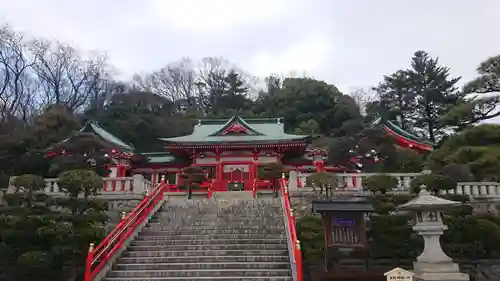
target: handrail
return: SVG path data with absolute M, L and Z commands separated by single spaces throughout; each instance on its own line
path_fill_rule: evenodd
M 157 204 L 162 201 L 165 187 L 169 184 L 166 184 L 163 177 L 162 180 L 150 193 L 146 190 L 144 199 L 127 215 L 123 216 L 119 224 L 94 248 L 94 243 L 90 243 L 89 251 L 86 260 L 84 277 L 84 281 L 92 281 L 119 249 L 123 248 L 123 243 L 130 237 L 138 225 L 146 219 Z
M 291 206 L 288 193 L 287 185 L 287 181 L 283 172 L 280 182 L 281 193 L 283 197 L 285 217 L 287 218 L 287 224 L 289 229 L 291 244 L 293 261 L 295 262 L 296 274 L 296 281 L 303 281 L 302 253 L 299 239 L 298 239 L 296 230 L 295 225 L 295 218 Z

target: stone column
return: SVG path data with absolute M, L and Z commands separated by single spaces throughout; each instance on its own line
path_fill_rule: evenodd
M 135 174 L 133 177 L 133 193 L 136 194 L 144 194 L 145 190 L 144 183 L 144 176 L 141 174 Z

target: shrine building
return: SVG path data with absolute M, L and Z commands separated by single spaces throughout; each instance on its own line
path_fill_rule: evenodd
M 128 144 L 106 130 L 95 121 L 90 121 L 79 131 L 62 142 L 69 142 L 83 134 L 92 134 L 108 144 L 112 148 L 105 152 L 113 160 L 110 177 L 124 177 L 136 174 L 142 174 L 154 184 L 159 182 L 163 175 L 173 185 L 182 185 L 182 173 L 185 168 L 193 166 L 199 167 L 206 171 L 207 181 L 215 191 L 231 190 L 230 186 L 238 185 L 238 190 L 250 190 L 255 186 L 265 185 L 265 181 L 259 179 L 259 167 L 271 163 L 279 163 L 283 165 L 285 170 L 306 173 L 312 173 L 317 171 L 340 172 L 354 172 L 338 166 L 330 165 L 326 162 L 327 154 L 326 150 L 317 150 L 309 149 L 313 136 L 289 134 L 285 133 L 282 118 L 250 118 L 244 119 L 236 115 L 228 119 L 199 119 L 191 135 L 159 139 L 164 145 L 164 151 L 154 152 L 138 152 L 132 144 Z M 405 132 L 393 124 L 383 120 L 378 120 L 378 124 L 382 125 L 387 134 L 396 137 L 398 145 L 422 151 L 432 150 L 432 146 Z M 56 153 L 51 151 L 49 156 Z
M 281 163 L 286 169 L 304 172 L 314 172 L 323 167 L 323 156 L 307 149 L 313 137 L 306 135 L 285 134 L 282 118 L 254 118 L 244 119 L 237 116 L 227 119 L 200 119 L 190 135 L 161 139 L 165 144 L 165 152 L 159 153 L 142 153 L 148 160 L 133 166 L 134 173 L 142 173 L 146 175 L 151 175 L 153 181 L 157 180 L 161 175 L 166 175 L 170 183 L 180 184 L 182 169 L 189 166 L 198 166 L 205 170 L 214 190 L 223 191 L 236 184 L 241 185 L 240 189 L 249 190 L 256 184 L 260 184 L 259 173 L 259 166 L 271 163 Z M 327 167 L 327 170 L 341 172 L 342 167 Z

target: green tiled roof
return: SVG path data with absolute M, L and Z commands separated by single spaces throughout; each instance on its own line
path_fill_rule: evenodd
M 84 127 L 59 143 L 60 144 L 70 141 L 73 137 L 77 137 L 82 133 L 91 133 L 95 134 L 101 138 L 105 141 L 118 148 L 126 152 L 133 152 L 134 148 L 131 144 L 127 144 L 98 125 L 96 121 L 88 121 L 84 126 Z M 47 148 L 50 149 L 52 148 Z
M 85 124 L 84 128 L 81 129 L 80 132 L 93 132 L 106 141 L 126 151 L 131 152 L 135 150 L 131 144 L 127 144 L 98 125 L 96 122 L 90 121 Z
M 281 118 L 254 118 L 244 119 L 236 116 L 229 119 L 211 119 L 199 120 L 199 123 L 195 126 L 192 134 L 180 137 L 166 138 L 162 138 L 163 141 L 174 143 L 195 143 L 199 144 L 204 143 L 237 143 L 260 142 L 274 142 L 300 140 L 306 140 L 311 136 L 303 135 L 298 135 L 288 134 L 284 132 L 284 126 L 281 122 Z M 219 135 L 228 127 L 235 123 L 236 121 L 249 130 L 249 134 L 233 135 Z

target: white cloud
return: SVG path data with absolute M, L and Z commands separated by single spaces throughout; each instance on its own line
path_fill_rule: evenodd
M 265 76 L 271 73 L 281 73 L 296 72 L 300 74 L 304 71 L 310 74 L 319 70 L 324 62 L 325 58 L 330 55 L 333 55 L 334 51 L 333 43 L 326 34 L 322 34 L 321 32 L 316 32 L 289 46 L 285 49 L 278 52 L 261 52 L 253 56 L 250 62 L 251 72 L 260 76 Z
M 475 68 L 480 61 L 500 52 L 500 39 L 492 35 L 498 30 L 495 16 L 500 7 L 500 1 L 490 0 L 472 2 L 467 0 L 386 0 L 382 1 L 350 0 L 231 0 L 88 0 L 84 3 L 60 0 L 0 0 L 0 24 L 7 21 L 15 28 L 24 32 L 30 37 L 46 37 L 58 39 L 84 50 L 99 50 L 108 53 L 112 62 L 126 78 L 134 73 L 154 70 L 168 63 L 187 56 L 195 59 L 207 56 L 223 56 L 252 74 L 267 75 L 272 72 L 283 73 L 294 71 L 299 74 L 303 72 L 334 84 L 345 91 L 353 87 L 368 87 L 377 83 L 384 75 L 409 66 L 411 56 L 416 49 L 423 49 L 441 58 L 440 62 L 450 67 L 453 76 L 463 76 L 462 82 L 466 82 L 476 76 Z M 421 9 L 429 6 L 433 9 Z
M 170 26 L 173 26 L 178 29 L 185 29 L 198 31 L 222 28 L 233 28 L 237 25 L 243 24 L 260 22 L 261 23 L 272 20 L 277 20 L 284 14 L 293 7 L 293 1 L 288 0 L 258 0 L 246 1 L 224 0 L 214 0 L 210 1 L 204 0 L 183 0 L 174 2 L 162 0 L 152 0 L 151 5 L 153 12 Z

